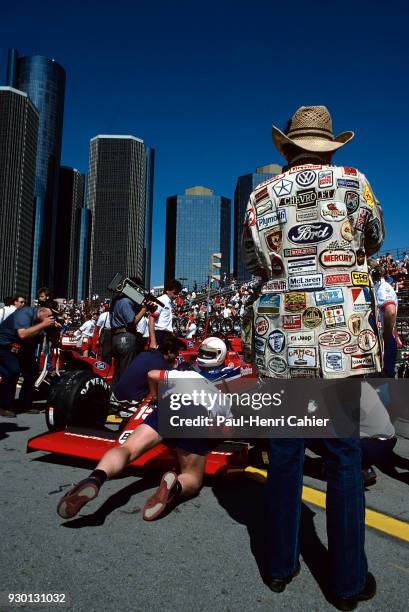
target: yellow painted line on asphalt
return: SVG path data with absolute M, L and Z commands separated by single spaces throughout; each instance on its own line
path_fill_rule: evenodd
M 366 525 L 396 538 L 409 542 L 409 523 L 397 519 L 381 513 L 377 511 L 367 508 L 365 520 Z M 303 486 L 302 499 L 319 507 L 326 508 L 326 493 L 307 486 Z M 244 470 L 247 477 L 262 483 L 266 483 L 267 473 L 265 470 L 249 466 Z

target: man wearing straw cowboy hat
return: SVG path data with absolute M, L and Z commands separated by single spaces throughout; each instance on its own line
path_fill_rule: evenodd
M 353 139 L 353 132 L 346 132 L 334 137 L 331 116 L 325 106 L 303 106 L 296 111 L 283 132 L 273 125 L 273 142 L 288 164 L 281 174 L 259 185 L 252 193 L 247 208 L 242 243 L 242 256 L 248 270 L 263 279 L 262 295 L 251 307 L 250 324 L 244 324 L 243 346 L 254 358 L 260 376 L 278 378 L 343 378 L 373 374 L 381 370 L 381 343 L 375 319 L 375 301 L 368 274 L 367 257 L 378 250 L 383 240 L 383 224 L 381 210 L 365 176 L 353 167 L 338 167 L 331 164 L 332 154 Z M 360 601 L 372 598 L 376 590 L 375 578 L 368 572 L 364 546 L 364 500 L 359 439 L 325 438 L 323 442 L 327 472 L 328 598 L 340 610 L 353 610 Z M 304 452 L 308 440 L 301 438 L 275 438 L 270 441 L 270 458 L 267 491 L 268 526 L 265 582 L 273 591 L 282 592 L 299 571 L 299 533 Z M 309 339 L 303 343 L 306 331 Z M 342 399 L 346 410 L 348 401 Z

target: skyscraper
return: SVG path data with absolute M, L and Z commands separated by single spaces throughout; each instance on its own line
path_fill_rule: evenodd
M 242 230 L 247 204 L 251 193 L 257 185 L 277 174 L 281 173 L 282 167 L 276 164 L 270 164 L 256 169 L 256 172 L 238 177 L 234 197 L 234 227 L 233 250 L 233 274 L 239 282 L 251 280 L 251 276 L 245 268 L 241 258 L 241 242 Z
M 26 93 L 7 87 L 0 87 L 0 285 L 0 297 L 10 296 L 18 291 L 29 297 L 31 280 L 33 222 L 34 218 L 34 193 L 38 126 L 39 122 L 38 113 Z
M 90 149 L 87 200 L 87 207 L 90 211 L 92 220 L 90 267 L 90 295 L 96 294 L 100 297 L 109 297 L 107 286 L 116 272 L 121 272 L 129 276 L 137 276 L 143 281 L 145 269 L 145 236 L 146 178 L 146 153 L 143 141 L 133 136 L 99 135 L 90 140 Z
M 152 148 L 147 148 L 146 153 L 146 192 L 145 235 L 145 260 L 144 283 L 146 288 L 150 289 L 151 277 L 151 256 L 152 234 L 153 206 L 154 167 L 155 155 L 155 150 Z
M 199 287 L 208 281 L 210 258 L 212 253 L 221 252 L 222 258 L 221 275 L 230 273 L 230 216 L 231 200 L 225 197 L 214 195 L 214 190 L 201 186 L 196 186 L 185 190 L 184 195 L 177 195 L 167 198 L 166 227 L 165 276 L 165 281 L 174 278 L 180 279 L 184 286 L 193 287 L 194 283 Z
M 81 210 L 83 206 L 85 177 L 76 169 L 64 166 L 60 168 L 59 191 L 59 198 L 57 224 L 55 258 L 55 271 L 54 292 L 55 296 L 60 297 L 76 298 L 78 281 L 79 249 Z
M 65 71 L 58 63 L 51 59 L 38 55 L 19 58 L 16 50 L 12 49 L 9 53 L 9 57 L 7 73 L 8 85 L 27 93 L 39 113 L 39 122 L 35 187 L 35 218 L 32 275 L 32 294 L 35 294 L 39 286 L 44 284 L 52 286 L 54 278 L 55 243 L 58 202 L 58 183 L 61 151 L 65 88 Z

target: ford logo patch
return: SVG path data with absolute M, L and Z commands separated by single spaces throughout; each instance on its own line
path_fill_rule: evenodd
M 288 232 L 288 239 L 295 244 L 306 244 L 317 243 L 329 240 L 333 233 L 333 228 L 330 224 L 324 223 L 316 223 L 310 224 L 297 225 L 291 228 Z

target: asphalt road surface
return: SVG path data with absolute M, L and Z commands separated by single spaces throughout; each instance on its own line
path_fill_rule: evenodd
M 64 609 L 79 611 L 150 611 L 163 610 L 222 611 L 335 610 L 326 600 L 321 589 L 326 561 L 325 511 L 316 506 L 304 504 L 303 509 L 301 573 L 282 594 L 273 594 L 263 583 L 258 569 L 263 550 L 263 485 L 242 476 L 224 480 L 207 480 L 199 497 L 182 504 L 160 521 L 148 523 L 141 519 L 141 507 L 158 482 L 158 474 L 143 478 L 137 472 L 128 472 L 120 479 L 105 484 L 98 498 L 85 507 L 77 518 L 67 521 L 60 519 L 55 510 L 58 499 L 71 485 L 87 475 L 92 465 L 39 452 L 27 455 L 25 451 L 28 438 L 45 430 L 44 415 L 22 415 L 13 420 L 0 418 L 1 487 L 1 582 L 2 602 L 7 593 L 65 593 L 68 602 Z M 363 610 L 408 611 L 409 593 L 409 543 L 367 527 L 367 551 L 370 568 L 378 580 L 378 595 L 375 599 L 358 607 Z M 378 483 L 367 492 L 367 506 L 409 522 L 409 462 L 407 468 L 398 469 L 393 477 L 379 474 Z M 409 460 L 409 441 L 401 437 L 395 451 Z M 322 481 L 307 476 L 306 483 L 315 488 L 326 488 Z M 63 609 L 62 604 L 42 604 L 49 610 Z M 26 604 L 25 610 L 37 610 L 40 605 Z M 1 603 L 0 610 L 12 609 Z

